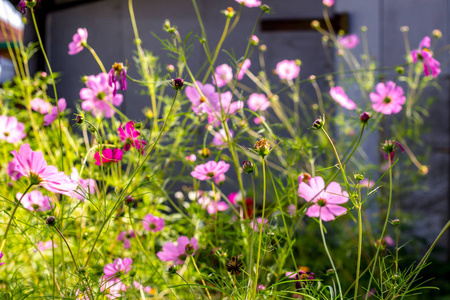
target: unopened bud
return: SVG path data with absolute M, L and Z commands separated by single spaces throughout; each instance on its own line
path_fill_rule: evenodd
M 244 161 L 242 165 L 242 167 L 245 173 L 249 174 L 253 173 L 253 172 L 255 168 L 254 169 L 254 164 L 250 161 Z
M 171 265 L 168 269 L 169 274 L 176 274 L 177 272 L 177 265 Z
M 395 219 L 391 221 L 391 222 L 393 226 L 397 226 L 401 224 L 399 223 L 401 223 L 399 219 Z
M 363 112 L 360 116 L 360 121 L 364 123 L 367 123 L 370 118 L 370 114 L 367 112 Z
M 211 154 L 209 149 L 207 148 L 203 148 L 203 149 L 198 151 L 199 155 L 206 159 L 207 158 L 211 155 L 209 154 Z
M 180 78 L 175 78 L 177 79 L 173 79 L 173 88 L 178 91 L 182 89 L 183 89 L 184 84 L 184 80 Z
M 261 5 L 260 7 L 265 13 L 269 14 L 271 12 L 271 8 L 267 5 L 263 4 L 265 5 Z
M 257 46 L 259 43 L 259 39 L 256 35 L 252 35 L 251 39 L 250 40 L 250 41 L 253 46 Z
M 316 119 L 312 125 L 312 128 L 316 130 L 320 129 L 324 126 L 325 122 L 325 119 L 323 119 L 320 117 L 317 119 Z
M 321 28 L 320 27 L 320 22 L 317 20 L 313 20 L 311 23 L 311 27 L 315 29 Z
M 407 26 L 401 26 L 400 29 L 401 32 L 408 32 L 409 31 L 409 27 Z
M 432 31 L 432 33 L 434 37 L 438 39 L 442 38 L 442 32 L 440 30 L 436 29 Z
M 267 50 L 267 46 L 264 44 L 263 44 L 259 46 L 259 50 L 262 52 L 265 52 Z
M 50 226 L 54 226 L 54 225 L 56 221 L 55 217 L 53 216 L 51 216 L 46 219 L 46 224 Z
M 175 67 L 171 64 L 170 64 L 166 66 L 166 70 L 169 72 L 174 72 L 175 71 Z
M 83 114 L 78 114 L 76 117 L 75 122 L 78 124 L 82 124 L 84 122 L 85 118 Z
M 396 72 L 399 74 L 404 74 L 404 68 L 399 66 L 397 67 L 396 68 Z
M 125 204 L 128 206 L 130 206 L 134 204 L 135 200 L 131 195 L 130 195 L 126 197 L 125 200 Z
M 363 180 L 364 179 L 364 175 L 363 174 L 359 174 L 357 173 L 355 174 L 354 175 L 354 179 L 359 182 Z

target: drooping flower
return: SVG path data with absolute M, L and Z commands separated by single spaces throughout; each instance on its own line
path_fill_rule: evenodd
M 163 218 L 157 217 L 151 214 L 147 214 L 143 219 L 143 226 L 147 231 L 158 232 L 160 231 L 164 228 L 165 224 L 165 220 Z
M 103 149 L 102 152 L 101 159 L 100 156 L 100 152 L 96 152 L 94 156 L 96 166 L 97 165 L 105 165 L 109 164 L 116 163 L 122 160 L 123 152 L 118 148 L 113 148 L 115 149 L 106 148 L 108 149 Z
M 124 245 L 123 245 L 125 249 L 129 249 L 131 246 L 131 244 L 130 239 L 136 237 L 134 231 L 132 230 L 128 231 L 124 231 L 119 234 L 117 238 L 118 241 L 122 241 Z
M 212 143 L 217 146 L 218 146 L 220 150 L 223 146 L 227 144 L 227 137 L 226 132 L 224 129 L 220 129 L 219 131 L 214 133 L 214 137 Z M 235 133 L 231 130 L 229 130 L 229 134 L 230 138 L 233 138 L 234 134 Z
M 306 287 L 307 285 L 311 283 L 311 281 L 315 279 L 316 277 L 314 273 L 308 271 L 308 272 L 301 270 L 300 270 L 296 273 L 295 278 L 297 280 L 295 283 L 296 289 L 299 290 Z
M 299 74 L 300 72 L 300 68 L 294 60 L 285 60 L 278 62 L 276 68 L 276 72 L 282 81 L 283 80 L 292 80 L 296 78 Z
M 250 226 L 255 232 L 259 232 L 260 230 L 261 223 L 262 221 L 262 217 L 258 217 L 260 218 L 257 218 L 255 223 L 252 221 L 250 222 Z M 264 228 L 267 223 L 268 223 L 268 219 L 264 218 L 263 227 L 262 229 L 264 232 Z
M 118 86 L 120 86 L 121 90 L 126 90 L 127 88 L 126 73 L 126 69 L 122 63 L 114 63 L 111 69 L 108 74 L 108 82 L 109 86 L 113 88 L 113 96 L 116 96 Z
M 105 73 L 99 73 L 97 76 L 93 75 L 89 76 L 86 85 L 88 87 L 80 89 L 80 97 L 83 101 L 81 105 L 82 109 L 87 111 L 91 111 L 94 116 L 103 116 L 110 119 L 115 112 L 114 106 L 119 106 L 123 100 L 123 96 L 120 94 L 113 95 L 114 88 L 108 85 L 108 75 Z
M 230 166 L 230 165 L 224 162 L 225 161 L 220 161 L 216 163 L 215 161 L 208 161 L 208 162 L 204 164 L 198 165 L 195 167 L 194 171 L 191 172 L 191 176 L 192 176 L 197 179 L 202 180 L 212 179 L 217 177 L 218 176 L 227 172 Z
M 350 99 L 348 97 L 342 87 L 338 86 L 334 87 L 332 87 L 329 92 L 331 97 L 343 107 L 347 109 L 352 110 L 356 108 L 356 104 Z
M 394 140 L 385 140 L 385 141 L 384 145 L 383 143 L 381 149 L 382 154 L 386 160 L 389 160 L 389 156 L 390 158 L 391 165 L 393 162 L 393 160 L 395 156 L 395 152 L 399 147 L 403 154 L 404 150 L 405 151 L 403 147 L 398 141 Z
M 250 59 L 247 59 L 243 62 L 238 63 L 238 67 L 239 73 L 238 71 L 237 78 L 238 80 L 242 80 L 244 76 L 246 71 L 250 68 L 251 64 L 251 63 Z M 254 36 L 255 37 L 254 35 L 252 38 L 252 40 Z
M 350 34 L 348 35 L 342 36 L 338 38 L 338 43 L 344 48 L 351 49 L 356 47 L 359 43 L 359 39 L 357 34 Z
M 248 100 L 247 103 L 249 107 L 252 111 L 265 111 L 270 105 L 270 101 L 268 101 L 266 96 L 264 95 L 266 94 L 260 94 L 254 93 L 250 95 Z
M 171 242 L 166 243 L 163 247 L 162 250 L 157 253 L 158 258 L 163 261 L 172 261 L 176 264 L 183 264 L 187 256 L 194 255 L 198 248 L 198 243 L 197 239 L 193 237 L 190 239 L 185 236 L 180 236 L 177 241 L 177 247 Z
M 339 184 L 335 182 L 331 182 L 325 189 L 325 184 L 323 178 L 319 176 L 317 176 L 310 179 L 309 184 L 302 181 L 300 182 L 298 192 L 299 196 L 303 198 L 308 202 L 314 203 L 307 209 L 306 215 L 310 217 L 318 217 L 324 221 L 329 221 L 334 220 L 336 216 L 344 215 L 348 209 L 339 205 L 348 202 L 348 193 L 342 190 Z
M 334 0 L 323 0 L 323 5 L 329 7 L 333 6 L 334 4 Z
M 52 105 L 43 99 L 39 98 L 35 98 L 30 101 L 30 105 L 32 109 L 33 110 L 42 114 L 46 114 L 51 110 L 52 106 Z
M 87 42 L 88 34 L 86 28 L 78 28 L 77 31 L 78 32 L 73 35 L 73 41 L 69 43 L 68 47 L 69 47 L 68 55 L 74 55 L 82 51 Z
M 436 77 L 441 73 L 440 64 L 437 60 L 433 58 L 433 54 L 430 50 L 431 43 L 431 39 L 427 36 L 425 36 L 420 43 L 419 48 L 410 52 L 414 63 L 416 63 L 420 59 L 423 63 L 423 67 L 424 75 L 427 76 L 431 75 L 434 77 Z
M 236 0 L 236 2 L 237 2 L 244 6 L 252 8 L 253 7 L 257 7 L 261 5 L 261 1 L 259 0 Z
M 83 202 L 88 198 L 88 195 L 91 195 L 95 193 L 96 189 L 96 184 L 95 180 L 89 178 L 87 179 L 83 179 L 79 177 L 79 173 L 75 167 L 72 168 L 71 178 L 74 182 L 78 184 L 77 188 L 73 193 L 72 197 L 77 199 Z
M 16 197 L 18 200 L 22 198 L 21 204 L 27 209 L 31 211 L 48 211 L 52 209 L 52 207 L 50 203 L 50 197 L 46 196 L 44 196 L 41 192 L 37 190 L 34 190 L 30 192 L 24 195 L 24 197 L 22 193 L 18 193 L 17 192 Z
M 209 193 L 203 192 L 201 194 L 197 199 L 198 203 L 202 206 L 202 208 L 207 210 L 208 214 L 216 214 L 218 210 L 219 211 L 224 211 L 228 209 L 228 204 L 224 201 L 220 201 L 221 197 L 219 193 L 215 193 L 216 200 L 214 200 L 214 193 L 215 192 L 211 191 Z
M 3 115 L 1 116 L 0 117 L 0 140 L 4 140 L 9 143 L 13 144 L 21 141 L 26 137 L 26 133 L 24 132 L 25 128 L 24 124 L 18 121 L 16 117 L 8 117 Z
M 103 270 L 104 274 L 105 274 L 106 278 L 110 279 L 118 277 L 123 274 L 126 274 L 131 270 L 133 261 L 131 258 L 126 258 L 122 259 L 120 258 L 116 258 L 113 263 L 106 264 Z
M 15 150 L 11 152 L 17 161 L 15 171 L 25 177 L 29 178 L 31 183 L 39 185 L 52 192 L 63 194 L 71 197 L 72 192 L 76 189 L 76 186 L 64 172 L 58 172 L 57 168 L 53 166 L 48 166 L 41 152 L 32 151 L 29 144 L 22 144 L 18 152 Z
M 121 139 L 124 144 L 124 148 L 123 146 L 124 151 L 129 151 L 132 146 L 138 150 L 142 153 L 145 149 L 144 149 L 147 142 L 143 140 L 139 139 L 140 133 L 140 131 L 135 128 L 135 123 L 132 121 L 130 121 L 125 124 L 125 131 L 122 127 L 122 124 L 118 129 L 119 135 Z
M 46 114 L 44 117 L 44 126 L 48 126 L 54 122 L 57 119 L 58 115 L 58 108 L 60 114 L 65 110 L 67 105 L 65 100 L 66 99 L 62 98 L 58 100 L 58 107 L 53 107 L 50 113 Z
M 37 252 L 39 250 L 41 252 L 42 252 L 49 249 L 56 248 L 58 247 L 57 244 L 53 243 L 52 240 L 47 240 L 49 241 L 45 242 L 40 241 L 37 245 L 37 248 L 39 249 L 34 249 L 34 252 Z
M 226 64 L 223 64 L 218 66 L 215 70 L 215 74 L 212 79 L 213 80 L 213 84 L 216 84 L 219 88 L 224 86 L 229 82 L 232 80 L 233 76 L 232 72 L 232 68 Z
M 378 83 L 375 88 L 377 93 L 370 93 L 370 98 L 373 103 L 372 107 L 375 111 L 380 112 L 384 114 L 394 114 L 398 113 L 401 109 L 406 100 L 403 90 L 400 86 L 396 86 L 394 82 L 388 81 L 386 84 L 382 83 Z

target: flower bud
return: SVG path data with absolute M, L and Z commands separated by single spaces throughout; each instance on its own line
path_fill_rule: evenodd
M 361 29 L 362 32 L 367 32 L 368 29 L 367 26 L 362 26 Z
M 335 273 L 334 269 L 329 269 L 326 271 L 326 275 L 329 276 L 333 276 Z
M 76 117 L 75 122 L 78 124 L 82 124 L 84 122 L 85 118 L 83 114 L 78 114 Z
M 409 31 L 409 27 L 407 26 L 401 26 L 400 29 L 401 32 L 408 32 Z
M 177 79 L 173 79 L 173 88 L 178 91 L 182 89 L 183 89 L 184 84 L 184 80 L 180 78 L 175 78 Z
M 399 219 L 395 219 L 391 221 L 391 222 L 393 226 L 397 226 L 401 224 L 399 223 L 401 223 Z
M 320 27 L 320 22 L 317 20 L 313 20 L 311 23 L 311 27 L 315 29 L 321 28 Z
M 209 149 L 207 148 L 203 148 L 203 149 L 198 151 L 199 155 L 206 159 L 207 158 L 209 157 L 211 153 Z
M 265 13 L 269 14 L 271 12 L 271 8 L 267 5 L 263 4 L 265 5 L 261 5 L 260 7 Z
M 354 179 L 359 182 L 363 180 L 364 179 L 364 175 L 363 174 L 359 174 L 357 173 L 355 174 L 354 175 Z
M 399 74 L 404 74 L 404 68 L 399 66 L 397 67 L 396 68 L 396 72 Z
M 142 126 L 143 126 L 141 122 L 137 122 L 139 123 L 134 123 L 133 127 L 136 129 L 138 129 L 138 130 L 142 128 Z
M 259 43 L 259 39 L 256 35 L 252 35 L 251 39 L 250 40 L 250 41 L 253 46 L 257 46 Z
M 46 219 L 46 224 L 50 226 L 54 226 L 54 225 L 56 221 L 55 217 L 53 216 L 51 216 Z
M 135 201 L 135 199 L 130 195 L 126 197 L 125 200 L 124 199 L 126 205 L 129 206 L 133 205 Z
M 253 163 L 250 161 L 244 161 L 242 165 L 242 167 L 245 173 L 249 174 L 253 173 L 254 169 L 255 169 Z
M 360 121 L 363 123 L 367 123 L 370 118 L 370 114 L 367 112 L 363 112 L 360 116 Z
M 175 71 L 175 67 L 171 64 L 170 64 L 166 66 L 166 70 L 169 72 L 174 72 Z
M 195 250 L 193 245 L 189 244 L 188 243 L 185 247 L 186 255 L 190 255 L 194 254 Z
M 261 140 L 256 142 L 254 146 L 254 148 L 258 153 L 260 155 L 263 157 L 270 153 L 270 145 L 265 138 Z
M 438 39 L 442 38 L 442 32 L 440 30 L 436 29 L 432 31 L 433 36 Z
M 267 50 L 267 46 L 264 44 L 263 44 L 259 46 L 259 50 L 262 52 L 265 52 Z
M 312 125 L 312 128 L 316 130 L 323 128 L 323 127 L 325 123 L 325 119 L 320 117 L 317 119 L 316 119 Z
M 235 16 L 236 12 L 232 7 L 227 7 L 227 9 L 222 11 L 222 12 L 227 18 L 231 18 Z
M 169 274 L 176 274 L 177 272 L 177 265 L 171 265 L 168 269 Z

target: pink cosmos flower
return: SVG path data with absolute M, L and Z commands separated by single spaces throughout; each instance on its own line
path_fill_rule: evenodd
M 126 73 L 126 69 L 123 65 L 122 63 L 115 63 L 111 69 L 108 74 L 108 83 L 113 89 L 113 96 L 115 96 L 116 95 L 118 86 L 120 86 L 122 91 L 127 89 Z
M 137 150 L 141 149 L 141 155 L 145 149 L 144 149 L 147 142 L 139 139 L 140 133 L 141 132 L 134 127 L 135 123 L 132 121 L 130 121 L 125 124 L 125 131 L 122 127 L 122 124 L 118 129 L 119 135 L 121 139 L 124 144 L 124 148 L 123 146 L 124 151 L 129 151 L 132 146 L 136 148 Z
M 37 245 L 38 250 L 36 249 L 34 249 L 34 252 L 38 252 L 36 251 L 40 250 L 38 251 L 42 252 L 48 249 L 57 248 L 58 246 L 51 241 L 53 240 L 50 240 L 46 242 L 39 242 Z
M 198 243 L 197 239 L 193 237 L 189 240 L 189 238 L 185 236 L 180 236 L 177 241 L 177 247 L 171 242 L 166 243 L 163 247 L 162 250 L 157 253 L 158 258 L 163 261 L 172 261 L 176 264 L 183 264 L 187 256 L 194 255 L 198 248 Z
M 107 148 L 108 149 L 103 149 L 102 153 L 102 157 L 100 160 L 100 152 L 96 152 L 94 156 L 95 162 L 96 165 L 109 164 L 116 163 L 122 160 L 123 152 L 118 148 L 111 149 Z
M 258 290 L 265 290 L 266 288 L 264 285 L 260 284 L 258 286 Z
M 375 182 L 371 180 L 367 179 L 363 179 L 360 183 L 360 185 L 361 187 L 371 189 L 375 184 Z
M 264 116 L 259 116 L 261 117 L 257 117 L 253 119 L 254 123 L 258 125 L 262 123 L 262 122 L 266 120 Z
M 219 147 L 219 149 L 223 148 L 223 146 L 227 144 L 227 137 L 226 132 L 224 129 L 220 129 L 219 131 L 214 133 L 214 137 L 212 142 L 215 146 Z M 235 133 L 231 130 L 229 130 L 230 139 L 231 138 L 233 138 L 234 134 Z
M 218 185 L 220 185 L 224 183 L 226 179 L 226 176 L 223 174 L 221 174 L 219 175 L 214 178 L 214 182 Z
M 24 195 L 24 197 L 22 193 L 17 193 L 16 195 L 17 199 L 21 199 L 22 195 L 23 197 L 21 202 L 24 207 L 25 208 L 31 211 L 48 211 L 52 209 L 52 207 L 50 203 L 50 197 L 46 196 L 44 196 L 41 192 L 37 190 L 34 190 L 30 192 Z
M 100 291 L 105 294 L 105 296 L 109 299 L 116 299 L 121 298 L 121 292 L 126 291 L 126 285 L 122 283 L 122 281 L 118 278 L 109 278 L 105 275 L 104 274 L 100 280 Z
M 430 73 L 433 77 L 437 77 L 441 71 L 440 67 L 440 63 L 432 57 L 433 53 L 429 49 L 431 45 L 431 41 L 429 37 L 425 36 L 422 40 L 419 46 L 419 49 L 411 51 L 411 55 L 415 64 L 419 60 L 423 60 L 423 69 L 425 77 L 430 75 Z
M 73 41 L 69 43 L 68 47 L 69 47 L 68 55 L 74 55 L 80 52 L 84 49 L 85 44 L 87 43 L 88 33 L 86 29 L 87 28 L 78 28 L 77 32 L 73 36 Z
M 49 112 L 52 107 L 52 105 L 44 100 L 44 99 L 39 98 L 35 98 L 30 101 L 30 105 L 33 110 L 42 114 L 45 114 Z
M 21 141 L 26 137 L 26 133 L 24 132 L 25 128 L 24 124 L 18 121 L 16 117 L 8 117 L 3 115 L 1 116 L 0 117 L 0 140 L 4 140 L 9 143 L 13 144 Z
M 14 158 L 9 162 L 8 167 L 7 173 L 10 178 L 14 181 L 16 181 L 22 177 L 22 175 L 16 171 L 15 170 L 18 163 L 16 159 Z
M 288 213 L 291 217 L 295 215 L 296 211 L 296 208 L 294 204 L 289 204 L 291 205 L 288 205 L 287 209 Z
M 260 217 L 256 219 L 256 223 L 255 224 L 252 220 L 250 223 L 250 227 L 256 232 L 258 232 L 260 231 L 261 221 L 262 223 L 262 218 Z M 265 218 L 264 221 L 263 230 L 264 232 L 264 228 L 267 223 L 268 223 L 268 219 Z
M 196 156 L 195 154 L 191 154 L 187 156 L 186 159 L 187 160 L 190 162 L 195 162 L 196 160 Z
M 164 227 L 165 225 L 165 221 L 163 218 L 157 217 L 151 214 L 147 214 L 143 219 L 143 224 L 144 228 L 148 231 L 157 232 L 161 231 Z
M 247 59 L 243 62 L 238 63 L 238 67 L 239 73 L 238 71 L 237 78 L 238 80 L 242 80 L 244 76 L 246 71 L 250 68 L 251 64 L 251 63 L 250 59 Z M 258 38 L 255 36 L 252 36 L 252 40 L 253 38 L 254 37 Z
M 194 171 L 191 172 L 191 176 L 192 176 L 197 179 L 201 180 L 205 180 L 215 178 L 218 176 L 227 172 L 230 166 L 230 165 L 224 162 L 225 161 L 220 161 L 216 163 L 215 161 L 208 161 L 208 162 L 204 164 L 198 165 L 195 167 Z
M 186 87 L 185 91 L 186 95 L 191 102 L 193 111 L 198 115 L 209 112 L 210 111 L 209 104 L 212 98 L 215 98 L 216 95 L 214 86 L 210 84 L 205 84 L 204 86 L 197 80 L 197 84 L 200 90 L 203 94 L 203 97 L 194 86 L 190 86 Z
M 134 261 L 130 258 L 126 258 L 122 259 L 120 258 L 116 258 L 113 263 L 106 264 L 103 270 L 104 274 L 105 274 L 106 278 L 110 279 L 118 277 L 122 274 L 126 274 L 127 273 L 131 270 L 131 266 L 133 262 Z
M 214 192 L 211 191 L 211 193 L 202 193 L 202 195 L 197 199 L 198 203 L 202 206 L 202 208 L 207 210 L 208 214 L 216 214 L 218 210 L 219 211 L 224 211 L 228 209 L 228 204 L 224 201 L 219 201 L 220 199 L 220 194 L 216 192 L 216 196 L 217 204 L 216 206 L 216 202 L 214 199 Z
M 344 215 L 348 209 L 338 205 L 348 202 L 348 194 L 346 191 L 342 191 L 340 186 L 337 182 L 332 182 L 325 188 L 325 184 L 323 178 L 319 176 L 317 176 L 310 179 L 309 184 L 302 181 L 300 183 L 298 193 L 300 197 L 304 198 L 307 202 L 311 202 L 313 203 L 308 209 L 306 213 L 309 217 L 318 217 L 325 221 L 329 221 L 334 220 L 336 216 Z
M 113 106 L 119 106 L 123 100 L 123 96 L 119 94 L 115 95 L 113 94 L 114 88 L 108 85 L 108 75 L 105 73 L 101 73 L 96 76 L 94 75 L 89 76 L 86 84 L 87 88 L 82 88 L 80 92 L 80 98 L 84 100 L 81 105 L 82 109 L 87 111 L 91 111 L 94 116 L 99 116 L 101 115 L 107 118 L 111 118 L 112 115 L 114 115 L 115 111 Z
M 212 100 L 210 108 L 208 112 L 208 122 L 211 124 L 216 125 L 220 124 L 220 119 L 222 118 L 222 114 L 227 115 L 231 115 L 237 112 L 238 110 L 243 108 L 244 104 L 242 101 L 238 101 L 232 102 L 232 94 L 230 90 L 226 92 L 221 94 L 219 98 L 219 93 L 216 93 L 214 98 L 210 99 Z
M 333 6 L 334 4 L 334 0 L 323 0 L 323 5 L 329 7 Z
M 66 109 L 66 102 L 64 98 L 62 98 L 58 100 L 58 108 L 56 107 L 53 107 L 50 113 L 46 114 L 44 117 L 44 126 L 48 126 L 54 122 L 57 118 L 58 116 L 58 109 L 60 114 Z
M 219 88 L 224 86 L 229 82 L 232 80 L 233 76 L 232 72 L 232 68 L 226 64 L 223 64 L 216 67 L 215 72 L 215 76 L 213 76 L 212 81 L 213 79 L 213 84 L 216 84 L 216 79 L 217 81 L 217 85 Z
M 338 86 L 334 87 L 332 87 L 329 92 L 331 97 L 343 107 L 347 109 L 352 110 L 356 108 L 356 104 L 350 99 L 348 97 L 342 87 Z
M 268 101 L 266 96 L 264 95 L 266 94 L 260 94 L 254 93 L 250 95 L 248 100 L 247 103 L 249 107 L 252 111 L 265 111 L 270 105 L 270 101 Z
M 69 179 L 69 177 L 62 172 L 58 172 L 57 168 L 53 166 L 48 166 L 41 152 L 32 151 L 28 143 L 22 145 L 19 150 L 19 153 L 15 150 L 11 152 L 18 162 L 14 170 L 23 176 L 30 178 L 30 182 L 37 184 L 52 192 L 63 194 L 71 197 L 72 192 L 76 189 L 76 185 Z
M 276 69 L 276 73 L 277 73 L 281 80 L 292 80 L 296 78 L 299 74 L 300 70 L 300 66 L 297 65 L 295 61 L 291 60 L 284 60 L 282 61 L 277 63 Z
M 253 7 L 257 7 L 261 5 L 261 1 L 257 0 L 236 0 L 236 2 L 237 2 L 244 6 L 252 8 Z
M 359 43 L 359 39 L 357 34 L 350 34 L 344 36 L 338 37 L 338 43 L 344 48 L 351 49 L 356 47 Z
M 396 86 L 394 82 L 388 81 L 386 84 L 382 83 L 378 83 L 375 88 L 377 93 L 370 93 L 370 98 L 373 103 L 372 107 L 375 111 L 380 112 L 384 114 L 394 114 L 398 113 L 401 109 L 406 100 L 403 90 L 400 86 Z
M 79 177 L 79 173 L 75 167 L 72 168 L 71 179 L 72 181 L 78 184 L 78 185 L 77 189 L 73 192 L 72 197 L 77 199 L 83 202 L 88 198 L 88 195 L 91 195 L 95 193 L 96 189 L 96 184 L 95 180 L 91 179 L 83 179 Z
M 131 245 L 130 239 L 136 237 L 134 231 L 132 230 L 128 231 L 124 231 L 119 234 L 117 238 L 118 241 L 123 241 L 125 250 L 126 249 L 128 249 L 132 246 Z
M 3 256 L 3 253 L 1 251 L 0 254 L 0 260 Z M 6 264 L 4 263 L 0 263 L 0 265 Z

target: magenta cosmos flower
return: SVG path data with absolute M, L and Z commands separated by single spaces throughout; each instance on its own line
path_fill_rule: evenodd
M 238 63 L 238 67 L 239 73 L 238 71 L 237 78 L 238 80 L 242 80 L 244 76 L 246 71 L 250 68 L 251 64 L 251 63 L 250 59 L 247 59 L 243 62 Z M 256 36 L 252 36 L 252 41 L 254 38 L 258 39 L 258 43 L 259 41 L 259 40 Z
M 403 96 L 403 90 L 400 86 L 396 86 L 394 82 L 390 81 L 385 84 L 383 83 L 378 83 L 375 88 L 377 93 L 370 93 L 370 98 L 373 103 L 372 107 L 375 111 L 380 112 L 384 114 L 397 114 L 402 108 L 401 104 L 402 106 L 405 102 L 407 98 Z
M 29 178 L 31 183 L 39 185 L 52 192 L 58 193 L 70 196 L 76 188 L 76 184 L 71 181 L 67 175 L 62 172 L 58 172 L 57 168 L 53 166 L 48 166 L 41 152 L 32 151 L 28 143 L 21 146 L 18 153 L 16 150 L 11 152 L 17 161 L 15 171 L 25 177 Z
M 257 7 L 261 5 L 261 1 L 257 0 L 236 0 L 236 2 L 237 2 L 244 6 L 252 8 L 250 7 Z
M 194 255 L 198 248 L 198 243 L 197 239 L 193 237 L 190 239 L 185 236 L 180 236 L 177 241 L 177 247 L 171 242 L 166 243 L 163 247 L 162 250 L 157 253 L 158 258 L 163 261 L 172 261 L 176 264 L 182 264 L 187 256 Z
M 337 87 L 332 87 L 329 92 L 331 97 L 343 107 L 347 109 L 352 110 L 356 108 L 356 104 L 350 99 L 348 97 L 345 92 L 343 88 L 339 86 L 335 86 Z
M 332 182 L 325 188 L 325 184 L 323 178 L 319 176 L 317 176 L 310 179 L 309 184 L 302 181 L 300 183 L 298 192 L 299 196 L 303 198 L 308 202 L 314 203 L 307 209 L 306 215 L 310 217 L 318 217 L 324 221 L 334 220 L 335 217 L 346 213 L 347 209 L 338 205 L 348 202 L 348 194 L 346 191 L 342 191 L 340 186 L 337 182 Z
M 69 47 L 68 55 L 74 55 L 82 51 L 87 42 L 88 34 L 86 28 L 78 28 L 77 32 L 73 36 L 73 41 L 69 43 L 68 47 Z
M 250 95 L 248 100 L 247 103 L 249 107 L 252 111 L 265 111 L 270 105 L 270 101 L 268 101 L 266 96 L 264 95 L 266 94 L 260 94 L 254 93 Z
M 0 117 L 0 140 L 4 140 L 9 143 L 13 144 L 21 141 L 26 137 L 26 133 L 24 132 L 25 128 L 24 124 L 18 121 L 16 117 L 8 117 L 3 115 L 1 116 Z
M 422 40 L 419 46 L 419 49 L 411 51 L 411 55 L 414 63 L 415 63 L 419 60 L 423 60 L 423 69 L 425 77 L 430 75 L 430 73 L 433 77 L 437 77 L 441 71 L 440 67 L 440 63 L 432 57 L 433 53 L 429 49 L 431 45 L 431 41 L 429 37 L 425 36 Z
M 151 214 L 147 214 L 144 218 L 143 221 L 143 225 L 145 230 L 154 232 L 158 232 L 162 230 L 163 229 L 165 225 L 165 221 L 163 218 L 157 217 Z
M 123 156 L 123 152 L 119 149 L 117 148 L 111 149 L 107 148 L 109 149 L 103 149 L 102 151 L 101 160 L 100 157 L 100 152 L 96 152 L 94 156 L 96 166 L 97 165 L 107 165 L 121 161 Z
M 96 184 L 95 180 L 91 179 L 84 179 L 80 178 L 79 174 L 75 166 L 72 170 L 71 177 L 70 177 L 72 181 L 78 184 L 78 185 L 77 189 L 73 191 L 72 197 L 77 199 L 83 202 L 88 198 L 88 195 L 91 195 L 95 193 L 96 189 Z
M 195 167 L 194 171 L 191 172 L 191 176 L 192 176 L 197 179 L 201 180 L 205 180 L 215 178 L 227 172 L 230 166 L 230 165 L 224 162 L 225 161 L 220 161 L 216 163 L 215 161 L 208 161 L 208 162 L 204 164 L 198 165 Z
M 87 111 L 91 111 L 94 116 L 104 116 L 107 118 L 111 118 L 112 115 L 114 115 L 115 111 L 113 106 L 119 106 L 123 100 L 123 96 L 119 94 L 113 95 L 114 88 L 108 84 L 108 75 L 105 73 L 101 73 L 96 76 L 94 75 L 89 76 L 86 84 L 87 88 L 82 88 L 80 92 L 80 98 L 84 100 L 81 105 L 82 109 Z
M 344 48 L 350 49 L 354 48 L 359 44 L 359 40 L 358 35 L 354 34 L 352 34 L 348 35 L 342 36 L 338 38 L 338 43 Z
M 131 246 L 130 238 L 135 238 L 136 236 L 133 230 L 129 230 L 131 231 L 124 231 L 119 234 L 117 238 L 118 241 L 122 241 L 124 245 L 123 245 L 125 249 L 129 249 Z
M 46 114 L 51 110 L 52 106 L 52 105 L 43 99 L 39 98 L 35 98 L 30 101 L 30 105 L 32 109 L 33 110 L 42 114 Z
M 127 273 L 131 270 L 131 266 L 133 262 L 134 261 L 130 258 L 126 258 L 122 259 L 120 258 L 116 258 L 113 263 L 106 264 L 103 270 L 104 274 L 105 274 L 106 278 L 111 279 Z
M 213 84 L 216 84 L 219 88 L 224 86 L 233 79 L 233 77 L 232 68 L 226 64 L 223 64 L 218 66 L 215 70 L 215 74 L 212 79 L 213 80 Z
M 144 141 L 139 139 L 140 133 L 140 131 L 135 128 L 135 123 L 132 121 L 130 121 L 125 124 L 125 129 L 122 128 L 122 124 L 118 129 L 119 135 L 124 145 L 123 149 L 128 152 L 132 146 L 138 150 L 141 149 L 140 153 L 143 153 L 145 146 L 147 143 Z
M 52 209 L 52 207 L 50 203 L 50 197 L 46 196 L 44 196 L 41 192 L 37 190 L 34 190 L 30 192 L 24 195 L 24 197 L 22 193 L 17 193 L 16 195 L 17 199 L 22 199 L 21 204 L 27 209 L 31 211 L 48 211 Z
M 65 110 L 67 105 L 65 100 L 66 99 L 62 98 L 60 99 L 59 99 L 57 104 L 58 106 L 58 108 L 57 107 L 53 107 L 50 113 L 46 114 L 44 117 L 44 126 L 48 126 L 51 124 L 57 119 L 58 115 L 58 109 L 60 114 Z
M 281 80 L 292 80 L 296 78 L 299 74 L 300 70 L 300 68 L 296 63 L 295 61 L 291 60 L 284 60 L 282 61 L 277 63 L 276 69 L 276 73 L 277 73 Z

